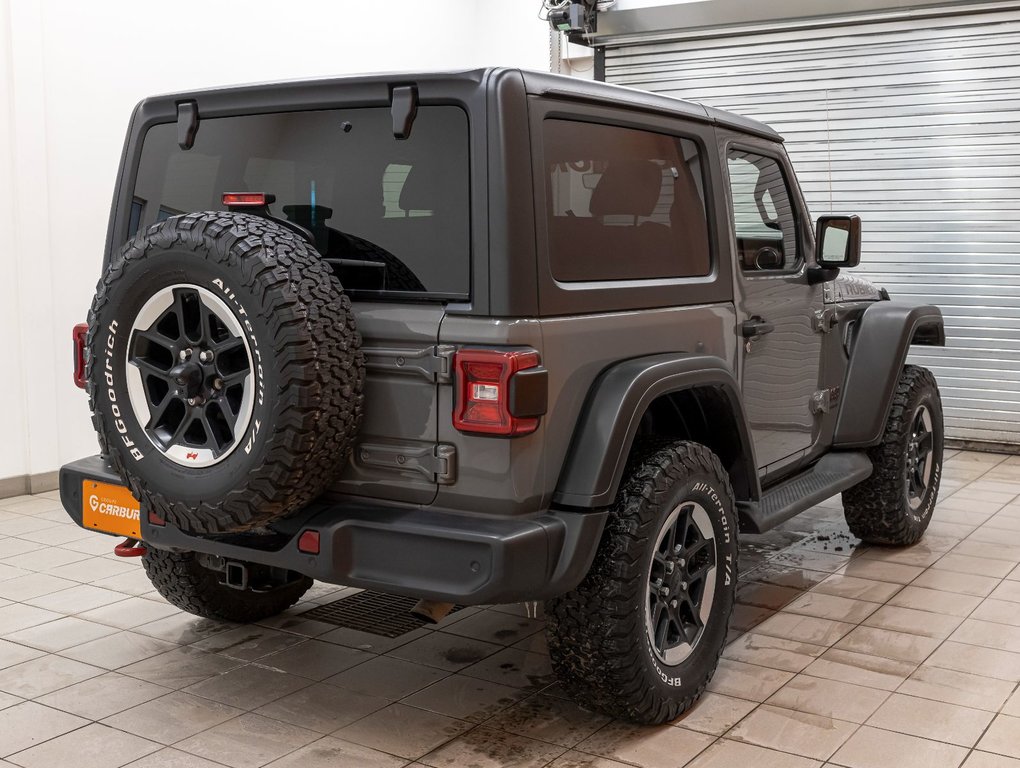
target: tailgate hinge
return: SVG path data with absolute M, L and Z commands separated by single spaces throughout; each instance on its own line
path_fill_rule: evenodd
M 420 375 L 433 382 L 446 383 L 452 381 L 452 359 L 456 348 L 452 345 L 438 345 L 417 349 L 372 347 L 366 347 L 364 351 L 367 368 L 389 372 L 410 373 Z
M 422 445 L 414 444 L 378 444 L 362 443 L 356 447 L 355 452 L 358 462 L 364 466 L 415 472 L 425 477 L 431 482 L 441 485 L 452 485 L 456 478 L 456 447 L 448 444 Z

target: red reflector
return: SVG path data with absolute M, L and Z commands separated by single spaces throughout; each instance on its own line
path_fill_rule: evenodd
M 310 530 L 306 530 L 300 535 L 297 546 L 300 552 L 311 554 L 319 554 L 320 550 L 320 535 L 318 531 Z
M 222 204 L 227 207 L 234 206 L 242 206 L 263 207 L 267 205 L 267 196 L 263 193 L 224 193 L 222 196 Z
M 514 417 L 509 410 L 510 379 L 519 371 L 539 366 L 538 352 L 523 350 L 510 351 L 466 349 L 457 352 L 454 359 L 454 366 L 457 384 L 457 398 L 453 420 L 455 428 L 461 431 L 506 436 L 514 436 L 528 434 L 536 430 L 540 419 Z
M 151 525 L 160 526 L 165 526 L 166 524 L 165 519 L 164 519 L 156 513 L 151 510 L 148 514 L 148 521 Z
M 85 352 L 88 327 L 87 323 L 80 323 L 75 325 L 72 332 L 72 336 L 74 349 L 74 370 L 73 375 L 74 383 L 80 388 L 84 389 L 86 384 L 85 379 Z

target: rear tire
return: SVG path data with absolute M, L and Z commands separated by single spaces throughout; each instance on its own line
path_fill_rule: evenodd
M 844 514 L 851 532 L 867 543 L 896 546 L 907 546 L 919 542 L 928 526 L 937 500 L 943 462 L 943 414 L 939 390 L 933 374 L 924 367 L 909 365 L 904 368 L 897 386 L 881 443 L 868 451 L 875 469 L 869 478 L 843 493 Z
M 657 724 L 673 720 L 692 706 L 710 681 L 725 643 L 737 579 L 737 520 L 730 482 L 717 457 L 707 448 L 696 443 L 681 442 L 636 454 L 609 518 L 590 572 L 576 589 L 546 603 L 547 633 L 552 664 L 562 686 L 578 702 L 615 717 L 643 724 Z
M 252 623 L 279 614 L 297 602 L 312 585 L 313 579 L 289 572 L 287 583 L 277 587 L 268 582 L 270 575 L 268 567 L 248 563 L 250 586 L 242 591 L 225 585 L 221 580 L 222 573 L 203 566 L 194 552 L 172 552 L 150 548 L 141 560 L 146 574 L 157 591 L 171 604 L 185 611 L 202 617 L 241 623 Z

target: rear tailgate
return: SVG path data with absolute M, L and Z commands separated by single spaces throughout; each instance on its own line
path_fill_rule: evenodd
M 362 107 L 202 117 L 190 147 L 182 146 L 176 123 L 153 124 L 144 134 L 134 187 L 128 235 L 152 223 L 183 212 L 223 209 L 222 196 L 229 191 L 273 196 L 262 213 L 306 232 L 352 299 L 367 358 L 364 421 L 354 457 L 333 489 L 340 492 L 430 504 L 440 483 L 452 483 L 456 464 L 451 448 L 437 445 L 437 388 L 448 381 L 450 355 L 437 345 L 446 302 L 470 299 L 469 123 L 465 109 L 450 104 L 420 105 L 415 113 L 410 137 L 395 139 L 390 107 Z

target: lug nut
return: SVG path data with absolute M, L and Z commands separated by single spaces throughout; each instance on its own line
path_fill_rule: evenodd
M 670 591 L 668 587 L 664 586 L 659 589 L 659 594 L 664 597 L 667 597 L 670 593 Z
M 678 600 L 674 599 L 670 602 L 670 606 L 675 609 L 678 605 Z
M 672 561 L 667 561 L 665 564 L 665 572 L 670 575 L 674 570 L 675 566 Z
M 195 406 L 203 404 L 204 400 L 200 395 L 195 397 L 190 397 L 187 401 L 189 406 Z
M 680 588 L 683 590 L 687 590 L 688 586 L 688 583 L 686 582 L 681 582 Z
M 221 390 L 224 385 L 223 379 L 217 377 L 213 381 L 213 388 L 216 390 Z
M 211 362 L 214 358 L 214 353 L 210 350 L 203 350 L 199 356 L 201 362 L 206 363 Z
M 180 351 L 179 356 L 181 361 L 185 361 L 189 359 L 192 355 L 193 351 L 189 348 Z

